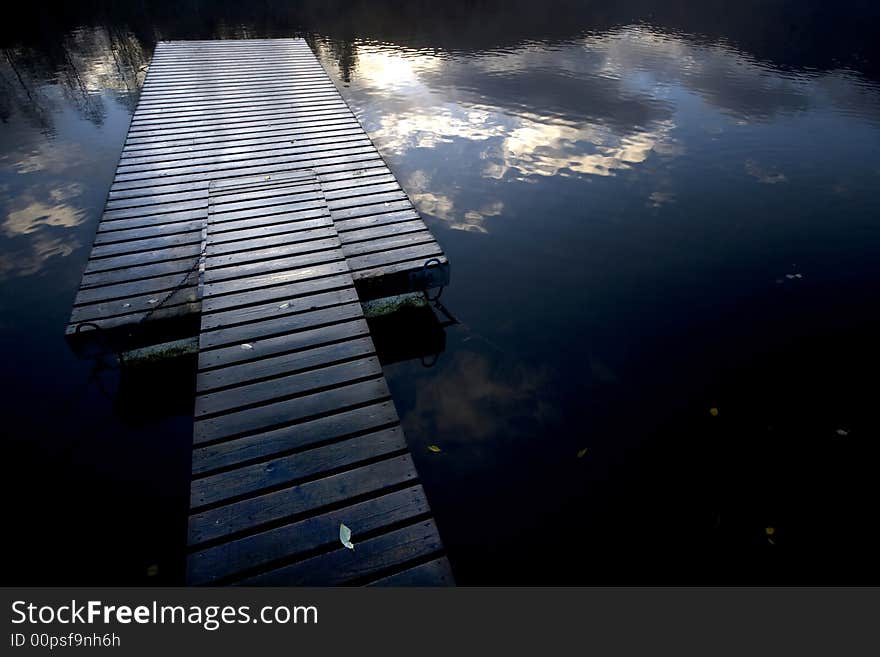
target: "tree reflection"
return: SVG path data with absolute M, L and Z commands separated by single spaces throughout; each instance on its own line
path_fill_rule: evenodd
M 65 35 L 56 42 L 45 41 L 38 46 L 4 47 L 0 81 L 4 92 L 0 108 L 4 120 L 8 120 L 13 111 L 17 111 L 45 134 L 54 135 L 54 117 L 62 104 L 96 125 L 101 125 L 106 117 L 105 97 L 111 98 L 130 111 L 136 106 L 139 87 L 150 54 L 132 32 L 116 27 L 101 27 L 79 29 Z
M 745 0 L 733 4 L 724 0 L 678 0 L 674 2 L 635 0 L 613 3 L 585 3 L 574 0 L 549 0 L 539 3 L 528 0 L 463 0 L 441 3 L 425 0 L 404 3 L 376 0 L 305 0 L 295 3 L 267 0 L 258 6 L 231 0 L 158 0 L 154 2 L 100 2 L 58 3 L 50 1 L 21 7 L 22 18 L 0 26 L 0 48 L 11 54 L 20 78 L 18 84 L 32 89 L 35 84 L 56 80 L 77 102 L 78 110 L 91 120 L 100 121 L 103 113 L 89 86 L 93 67 L 112 66 L 116 75 L 105 79 L 126 107 L 135 102 L 139 69 L 147 62 L 157 40 L 168 39 L 242 38 L 322 35 L 340 70 L 342 79 L 348 81 L 357 59 L 353 43 L 358 40 L 461 52 L 513 49 L 527 42 L 559 43 L 627 25 L 643 25 L 666 32 L 688 34 L 692 40 L 721 41 L 777 66 L 828 69 L 845 67 L 880 80 L 873 26 L 880 15 L 880 6 L 860 0 L 845 0 L 831 5 L 821 0 Z

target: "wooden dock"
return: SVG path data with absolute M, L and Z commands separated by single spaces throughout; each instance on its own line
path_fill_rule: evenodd
M 446 258 L 373 144 L 303 39 L 262 40 L 161 42 L 157 45 L 128 134 L 67 329 L 72 344 L 87 336 L 87 330 L 101 329 L 102 336 L 128 348 L 197 334 L 201 301 L 198 291 L 198 263 L 207 211 L 208 191 L 211 181 L 308 169 L 317 174 L 361 301 L 447 284 L 449 275 Z M 255 228 L 249 238 L 272 243 L 272 228 Z
M 452 576 L 424 491 L 420 485 L 360 304 L 367 299 L 442 285 L 449 281 L 446 258 L 304 40 L 169 42 L 158 44 L 67 329 L 73 339 L 96 333 L 136 345 L 197 332 L 199 345 L 186 579 L 191 584 L 303 585 L 359 584 L 418 585 L 452 584 Z M 342 523 L 351 529 L 354 550 L 343 546 L 339 533 Z

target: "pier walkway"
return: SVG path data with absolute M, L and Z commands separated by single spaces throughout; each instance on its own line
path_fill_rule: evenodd
M 163 43 L 157 46 L 121 157 L 67 330 L 72 343 L 96 334 L 124 349 L 198 335 L 198 363 L 188 540 L 187 580 L 190 584 L 303 585 L 362 584 L 419 585 L 452 584 L 452 574 L 416 472 L 363 313 L 361 301 L 447 284 L 449 275 L 444 254 L 306 43 L 298 39 Z M 354 550 L 341 544 L 340 525 L 351 528 Z
M 361 301 L 442 285 L 449 281 L 446 257 L 304 39 L 263 40 L 159 42 L 150 65 L 66 331 L 73 341 L 86 333 L 80 325 L 99 326 L 111 340 L 131 347 L 195 335 L 201 304 L 198 292 L 198 263 L 207 211 L 208 189 L 211 181 L 308 169 L 318 177 Z M 271 229 L 246 236 L 271 243 Z

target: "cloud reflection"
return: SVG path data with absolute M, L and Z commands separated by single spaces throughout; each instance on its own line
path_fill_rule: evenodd
M 496 151 L 487 150 L 486 159 L 490 162 L 483 171 L 486 176 L 499 179 L 508 177 L 523 180 L 531 176 L 585 175 L 610 176 L 645 161 L 658 144 L 665 140 L 674 127 L 671 121 L 658 122 L 651 131 L 621 135 L 603 126 L 577 126 L 549 123 L 521 117 L 519 126 L 501 141 Z
M 8 236 L 23 235 L 31 233 L 45 226 L 71 228 L 80 225 L 85 217 L 85 212 L 81 209 L 60 202 L 51 204 L 40 201 L 33 201 L 22 208 L 9 213 L 3 224 L 3 230 Z M 49 195 L 54 195 L 57 190 L 52 190 Z
M 49 260 L 57 256 L 67 257 L 82 245 L 76 238 L 60 237 L 54 237 L 41 233 L 35 235 L 29 239 L 26 248 L 18 250 L 7 249 L 4 253 L 0 254 L 0 279 L 12 278 L 32 275 L 39 272 Z
M 96 201 L 105 194 L 105 180 L 92 178 L 102 160 L 119 157 L 115 147 L 105 147 L 107 119 L 125 117 L 134 108 L 147 52 L 131 31 L 109 27 L 92 27 L 73 30 L 46 49 L 20 47 L 4 49 L 0 58 L 0 116 L 5 124 L 0 136 L 0 217 L 0 280 L 37 274 L 57 257 L 67 257 L 82 246 L 87 237 L 79 228 L 95 215 Z M 120 129 L 123 123 L 117 119 L 113 129 Z
M 76 205 L 83 188 L 73 183 L 48 189 L 46 196 L 42 196 L 43 189 L 32 189 L 18 197 L 10 206 L 0 227 L 0 234 L 5 239 L 0 254 L 0 279 L 27 276 L 39 272 L 48 261 L 57 256 L 66 257 L 82 246 L 77 234 L 67 231 L 83 224 L 88 216 L 87 211 Z
M 775 184 L 788 181 L 786 176 L 780 172 L 772 170 L 762 165 L 753 159 L 746 159 L 744 167 L 747 174 L 757 179 L 759 183 L 768 184 Z
M 422 381 L 418 387 L 414 406 L 405 417 L 406 424 L 414 428 L 413 435 L 431 436 L 436 434 L 442 424 L 442 434 L 450 436 L 459 436 L 467 442 L 501 436 L 513 438 L 534 428 L 535 424 L 549 423 L 557 417 L 557 407 L 540 393 L 546 388 L 546 373 L 528 368 L 519 362 L 510 362 L 465 349 L 459 349 L 436 375 Z
M 826 108 L 876 122 L 880 119 L 880 98 L 873 87 L 844 72 L 794 72 L 775 69 L 723 43 L 712 44 L 632 26 L 551 45 L 534 43 L 507 50 L 450 54 L 355 41 L 347 72 L 352 83 L 347 95 L 381 150 L 392 158 L 417 157 L 417 173 L 407 187 L 421 212 L 459 230 L 488 234 L 504 212 L 503 194 L 493 193 L 492 184 L 536 182 L 548 178 L 607 178 L 647 168 L 649 161 L 664 167 L 686 152 L 696 129 L 699 138 L 774 121 L 776 117 Z M 747 160 L 746 173 L 765 185 L 786 182 L 786 176 L 770 166 Z M 466 176 L 488 181 L 479 195 L 455 183 L 466 168 Z M 660 188 L 646 200 L 654 208 L 674 202 L 676 192 Z

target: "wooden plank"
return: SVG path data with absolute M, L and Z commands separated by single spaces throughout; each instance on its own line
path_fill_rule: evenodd
M 287 586 L 340 585 L 364 579 L 440 552 L 442 545 L 434 520 L 427 520 L 356 543 L 355 551 L 340 547 L 326 554 L 317 556 L 283 567 L 239 580 L 235 584 L 249 586 Z M 358 541 L 355 534 L 352 541 Z
M 195 423 L 194 444 L 210 442 L 234 437 L 275 427 L 286 426 L 326 414 L 391 398 L 384 379 L 378 378 L 372 380 L 352 383 L 333 389 L 248 409 L 232 412 L 222 416 L 199 420 Z
M 297 396 L 323 389 L 331 388 L 379 376 L 382 370 L 376 357 L 366 357 L 358 360 L 330 364 L 326 364 L 318 369 L 309 370 L 254 383 L 243 384 L 230 389 L 209 393 L 203 393 L 198 397 L 195 408 L 195 417 L 201 417 L 230 412 L 242 408 L 284 398 Z
M 318 310 L 327 307 L 347 304 L 358 300 L 356 292 L 350 287 L 285 299 L 282 303 L 274 302 L 248 305 L 221 312 L 210 313 L 206 312 L 202 317 L 202 332 L 225 327 L 232 327 L 238 324 L 274 318 L 287 313 L 292 314 L 302 312 Z M 287 304 L 287 308 L 282 308 L 283 304 Z
M 342 522 L 362 532 L 370 532 L 426 514 L 429 510 L 421 488 L 416 486 L 335 510 L 322 515 L 268 530 L 216 546 L 195 552 L 188 557 L 188 584 L 206 584 L 234 576 L 240 572 L 254 569 L 279 560 L 318 550 L 337 546 L 339 527 Z
M 277 454 L 303 448 L 330 440 L 339 440 L 360 432 L 381 429 L 398 421 L 391 401 L 384 401 L 367 406 L 346 410 L 288 427 L 255 434 L 241 438 L 196 448 L 193 452 L 193 474 L 198 475 L 239 464 L 244 464 L 271 457 Z
M 291 121 L 288 125 L 278 123 L 262 131 L 252 131 L 245 135 L 205 137 L 188 139 L 171 140 L 140 145 L 131 145 L 123 149 L 121 159 L 127 162 L 143 158 L 146 162 L 147 158 L 185 157 L 189 154 L 209 153 L 213 151 L 275 143 L 306 140 L 321 137 L 330 136 L 336 133 L 361 129 L 353 118 L 340 113 L 340 115 Z
M 213 297 L 232 294 L 243 290 L 247 292 L 253 291 L 259 288 L 272 287 L 296 281 L 302 281 L 325 277 L 343 273 L 348 271 L 344 255 L 339 255 L 340 259 L 335 262 L 305 267 L 294 270 L 287 270 L 280 272 L 272 272 L 253 274 L 244 278 L 227 281 L 207 282 L 204 287 L 204 293 Z
M 261 304 L 277 300 L 281 304 L 292 298 L 336 290 L 348 287 L 348 274 L 337 274 L 314 279 L 307 281 L 295 281 L 291 283 L 253 290 L 247 290 L 234 294 L 230 294 L 220 297 L 212 297 L 203 300 L 203 307 L 206 312 L 217 312 L 245 306 Z
M 217 273 L 225 267 L 230 267 L 258 261 L 272 259 L 276 257 L 284 257 L 309 254 L 329 249 L 339 248 L 340 242 L 336 236 L 320 238 L 288 242 L 283 239 L 279 240 L 280 244 L 262 248 L 252 248 L 250 243 L 241 244 L 242 249 L 219 256 L 214 258 L 214 266 Z
M 259 274 L 265 274 L 291 270 L 343 261 L 345 257 L 338 244 L 330 244 L 326 249 L 295 254 L 290 256 L 278 254 L 273 258 L 262 258 L 254 262 L 239 262 L 227 263 L 220 267 L 215 267 L 204 276 L 205 283 L 217 283 L 233 280 L 237 281 L 244 279 L 245 284 Z
M 238 363 L 279 355 L 346 340 L 370 334 L 368 327 L 362 318 L 352 318 L 335 324 L 323 325 L 288 333 L 257 338 L 250 338 L 251 342 L 243 341 L 232 345 L 203 350 L 199 358 L 199 365 L 204 371 L 211 368 L 226 367 Z M 242 347 L 245 343 L 250 347 Z
M 122 152 L 128 157 L 144 154 L 159 154 L 164 151 L 179 150 L 183 153 L 188 148 L 195 150 L 208 150 L 260 139 L 277 138 L 291 136 L 312 134 L 315 130 L 328 131 L 338 126 L 349 124 L 355 120 L 353 116 L 343 108 L 304 116 L 261 123 L 257 126 L 246 130 L 215 127 L 200 135 L 181 137 L 172 137 L 162 140 L 155 139 L 135 141 L 128 140 Z
M 258 115 L 263 112 L 282 112 L 290 109 L 333 104 L 338 106 L 338 97 L 335 93 L 335 88 L 329 84 L 318 87 L 314 87 L 292 91 L 289 85 L 285 85 L 285 98 L 281 101 L 276 94 L 270 93 L 251 94 L 250 103 L 215 105 L 198 107 L 197 103 L 181 102 L 177 106 L 164 104 L 160 105 L 151 113 L 141 112 L 131 126 L 135 131 L 180 124 L 185 126 L 195 121 L 202 123 L 209 122 L 219 122 L 229 118 Z M 263 86 L 258 81 L 251 84 Z M 222 88 L 230 89 L 228 84 Z
M 335 162 L 305 164 L 301 166 L 293 166 L 287 163 L 271 166 L 255 167 L 237 175 L 269 175 L 292 170 L 311 170 L 318 174 L 331 173 L 339 171 L 357 171 L 380 167 L 382 163 L 378 153 L 364 153 L 341 158 L 337 158 Z M 143 185 L 136 187 L 113 184 L 109 193 L 109 199 L 122 199 L 192 191 L 200 188 L 207 189 L 208 181 L 200 185 L 174 184 L 158 180 L 151 185 Z M 219 175 L 215 180 L 224 177 Z
M 246 324 L 229 325 L 225 322 L 221 328 L 206 331 L 203 324 L 203 332 L 200 337 L 200 347 L 204 350 L 230 345 L 238 346 L 250 340 L 250 344 L 268 338 L 337 324 L 362 319 L 363 313 L 359 302 L 355 302 L 296 313 L 288 313 L 290 301 L 285 301 L 281 304 L 273 304 L 276 311 L 274 317 L 258 320 L 251 314 L 251 321 Z M 228 312 L 223 313 L 224 317 L 237 316 Z M 288 303 L 288 308 L 278 308 Z
M 160 315 L 164 317 L 197 312 L 198 308 L 193 309 L 193 304 L 198 305 L 200 300 L 197 286 L 187 286 L 175 292 L 168 299 L 157 311 L 156 305 L 160 296 L 153 293 L 145 294 L 123 300 L 107 301 L 91 304 L 74 306 L 71 315 L 70 331 L 75 331 L 78 324 L 83 322 L 96 323 L 100 325 L 108 324 L 111 319 L 127 317 L 127 320 L 120 320 L 117 325 L 121 326 L 126 325 L 133 327 L 141 321 L 146 314 L 155 315 L 163 311 L 169 311 Z
M 307 230 L 297 230 L 293 228 L 286 230 L 276 228 L 271 230 L 267 228 L 262 229 L 262 233 L 250 231 L 244 239 L 237 241 L 231 239 L 224 242 L 212 241 L 212 251 L 218 259 L 221 255 L 232 255 L 262 250 L 273 247 L 295 247 L 299 244 L 310 243 L 324 239 L 337 239 L 335 229 L 330 226 L 320 226 L 316 228 Z
M 394 574 L 383 577 L 368 584 L 370 586 L 397 587 L 430 586 L 454 586 L 454 580 L 451 567 L 446 557 L 441 557 Z
M 322 345 L 273 357 L 254 360 L 202 372 L 198 384 L 198 391 L 202 393 L 221 388 L 276 377 L 282 374 L 290 374 L 323 365 L 334 364 L 374 354 L 374 345 L 365 333 L 362 336 Z
M 119 175 L 148 172 L 160 175 L 172 175 L 173 170 L 181 168 L 189 169 L 196 166 L 216 165 L 241 161 L 247 161 L 256 157 L 269 157 L 278 154 L 306 154 L 323 152 L 330 148 L 340 149 L 346 147 L 370 145 L 369 140 L 361 133 L 349 130 L 336 134 L 310 140 L 289 140 L 285 143 L 272 145 L 260 148 L 256 147 L 222 150 L 215 150 L 206 154 L 190 153 L 188 157 L 168 158 L 150 158 L 143 161 L 121 161 L 117 169 Z
M 398 426 L 337 442 L 307 451 L 277 458 L 251 465 L 244 465 L 232 470 L 197 479 L 192 482 L 190 505 L 193 509 L 214 504 L 223 500 L 251 494 L 332 471 L 349 468 L 359 463 L 406 451 L 406 443 L 401 430 Z
M 192 262 L 188 260 L 171 260 L 151 264 L 135 265 L 120 269 L 112 269 L 107 271 L 87 272 L 82 276 L 81 289 L 111 285 L 153 278 L 168 275 L 182 275 L 192 269 Z
M 187 166 L 182 173 L 173 171 L 162 173 L 143 171 L 132 173 L 121 172 L 116 175 L 113 186 L 114 189 L 135 189 L 158 183 L 164 185 L 209 182 L 218 178 L 271 173 L 280 170 L 278 164 L 293 165 L 300 165 L 299 168 L 308 169 L 320 164 L 356 161 L 357 156 L 372 155 L 376 153 L 375 148 L 365 140 L 364 145 L 358 145 L 337 147 L 317 153 L 308 153 L 298 154 L 291 151 L 288 155 L 269 157 L 254 157 L 242 162 Z
M 157 236 L 172 235 L 201 231 L 204 222 L 200 220 L 154 225 L 146 227 L 127 228 L 113 231 L 99 232 L 94 241 L 95 245 L 115 244 L 122 242 L 132 242 Z
M 178 274 L 163 276 L 130 282 L 91 288 L 81 288 L 74 301 L 75 305 L 84 305 L 115 300 L 124 300 L 138 298 L 143 296 L 156 295 L 187 285 L 194 285 L 197 281 L 198 271 L 190 271 L 183 274 Z M 147 303 L 151 303 L 148 298 Z
M 341 121 L 335 124 L 316 126 L 310 129 L 300 129 L 295 132 L 289 131 L 284 133 L 225 141 L 219 144 L 191 145 L 183 147 L 171 147 L 135 150 L 124 154 L 120 162 L 120 166 L 125 166 L 163 162 L 194 160 L 201 160 L 219 154 L 229 154 L 251 152 L 260 152 L 333 143 L 337 139 L 363 134 L 359 126 L 350 121 Z
M 408 231 L 401 234 L 394 234 L 358 241 L 346 242 L 346 257 L 353 260 L 357 256 L 361 256 L 369 254 L 385 254 L 395 249 L 402 249 L 406 247 L 417 247 L 427 244 L 432 246 L 431 254 L 437 253 L 436 243 L 430 233 L 424 229 L 417 231 Z M 409 256 L 405 256 L 406 261 L 413 258 Z

